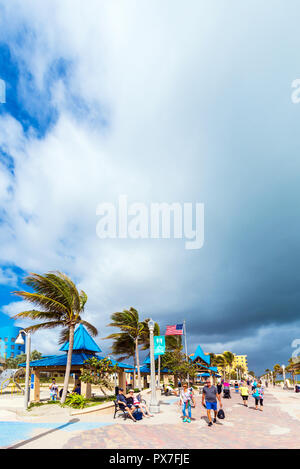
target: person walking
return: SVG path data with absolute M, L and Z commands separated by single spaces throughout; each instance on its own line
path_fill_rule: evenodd
M 188 422 L 186 423 L 191 423 L 191 412 L 192 402 L 194 407 L 196 407 L 194 396 L 192 391 L 188 388 L 188 384 L 184 383 L 182 388 L 178 393 L 180 398 L 179 405 L 181 405 L 182 412 L 183 416 L 183 423 Z M 186 411 L 188 412 L 188 416 L 186 415 Z
M 255 399 L 255 409 L 258 410 L 258 404 L 260 404 L 260 411 L 263 411 L 263 404 L 264 394 L 264 390 L 263 386 L 259 383 L 258 382 L 257 386 L 252 394 Z
M 211 384 L 210 380 L 207 380 L 205 385 L 203 389 L 202 398 L 202 403 L 203 407 L 205 407 L 207 411 L 207 416 L 209 421 L 208 426 L 212 426 L 217 420 L 217 399 L 219 402 L 220 408 L 222 408 L 221 396 L 218 393 L 217 387 Z M 215 411 L 214 412 L 214 418 L 212 423 L 211 410 Z
M 249 391 L 248 386 L 246 386 L 244 382 L 242 382 L 240 388 L 239 387 L 240 394 L 242 398 L 244 406 L 248 407 L 248 403 Z

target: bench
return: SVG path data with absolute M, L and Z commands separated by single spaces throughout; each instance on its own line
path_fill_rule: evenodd
M 115 419 L 118 412 L 122 412 L 123 414 L 124 419 L 127 419 L 129 416 L 128 411 L 124 410 L 126 409 L 122 407 L 124 406 L 120 406 L 117 400 L 114 401 L 115 408 L 114 415 L 114 419 Z

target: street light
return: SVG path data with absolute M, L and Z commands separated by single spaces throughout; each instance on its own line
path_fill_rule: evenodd
M 31 333 L 24 330 L 21 330 L 15 342 L 15 344 L 25 345 L 24 344 L 24 340 L 22 334 L 24 333 L 27 339 L 26 342 L 26 365 L 25 384 L 24 405 L 24 410 L 28 410 L 29 400 L 29 381 L 30 363 L 30 359 L 31 337 Z
M 150 333 L 150 348 L 151 380 L 151 393 L 150 412 L 153 413 L 158 413 L 160 412 L 160 408 L 156 395 L 156 386 L 155 369 L 154 348 L 154 338 L 153 340 L 154 327 L 155 323 L 151 318 L 148 323 L 148 325 Z

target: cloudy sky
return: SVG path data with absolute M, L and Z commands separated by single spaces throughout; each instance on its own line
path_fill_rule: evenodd
M 300 337 L 300 243 L 299 234 L 300 106 L 292 102 L 292 82 L 300 76 L 299 2 L 279 0 L 197 0 L 193 1 L 99 0 L 0 0 L 0 78 L 6 83 L 6 103 L 0 105 L 0 320 L 4 326 L 14 322 L 9 318 L 25 306 L 10 294 L 22 286 L 22 278 L 29 272 L 65 271 L 89 296 L 85 317 L 99 328 L 98 344 L 109 353 L 109 342 L 101 340 L 110 332 L 107 326 L 111 313 L 134 305 L 143 317 L 151 317 L 160 323 L 163 333 L 166 325 L 186 320 L 189 353 L 200 343 L 206 352 L 221 352 L 228 349 L 239 354 L 248 354 L 249 368 L 259 372 L 278 363 L 285 363 L 293 352 L 292 341 Z M 97 237 L 97 205 L 106 202 L 116 203 L 121 194 L 127 195 L 130 203 L 203 203 L 205 207 L 205 243 L 201 250 L 186 250 L 181 239 L 102 240 Z M 55 353 L 57 332 L 34 334 L 33 347 L 45 353 Z

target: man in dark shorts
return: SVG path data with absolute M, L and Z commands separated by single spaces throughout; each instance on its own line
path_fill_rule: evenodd
M 136 408 L 130 401 L 130 399 L 129 398 L 129 403 L 128 401 L 124 394 L 123 388 L 119 388 L 119 393 L 117 397 L 117 402 L 120 408 L 126 410 L 133 421 L 136 422 L 136 420 L 133 416 L 133 412 L 137 409 Z
M 222 409 L 221 395 L 218 392 L 217 387 L 211 384 L 210 380 L 207 380 L 205 385 L 203 389 L 202 400 L 202 404 L 207 410 L 207 415 L 209 422 L 208 426 L 212 426 L 214 421 L 214 423 L 216 423 L 217 413 L 217 399 L 219 402 L 219 404 Z M 212 423 L 211 410 L 215 411 L 214 412 L 214 418 Z

